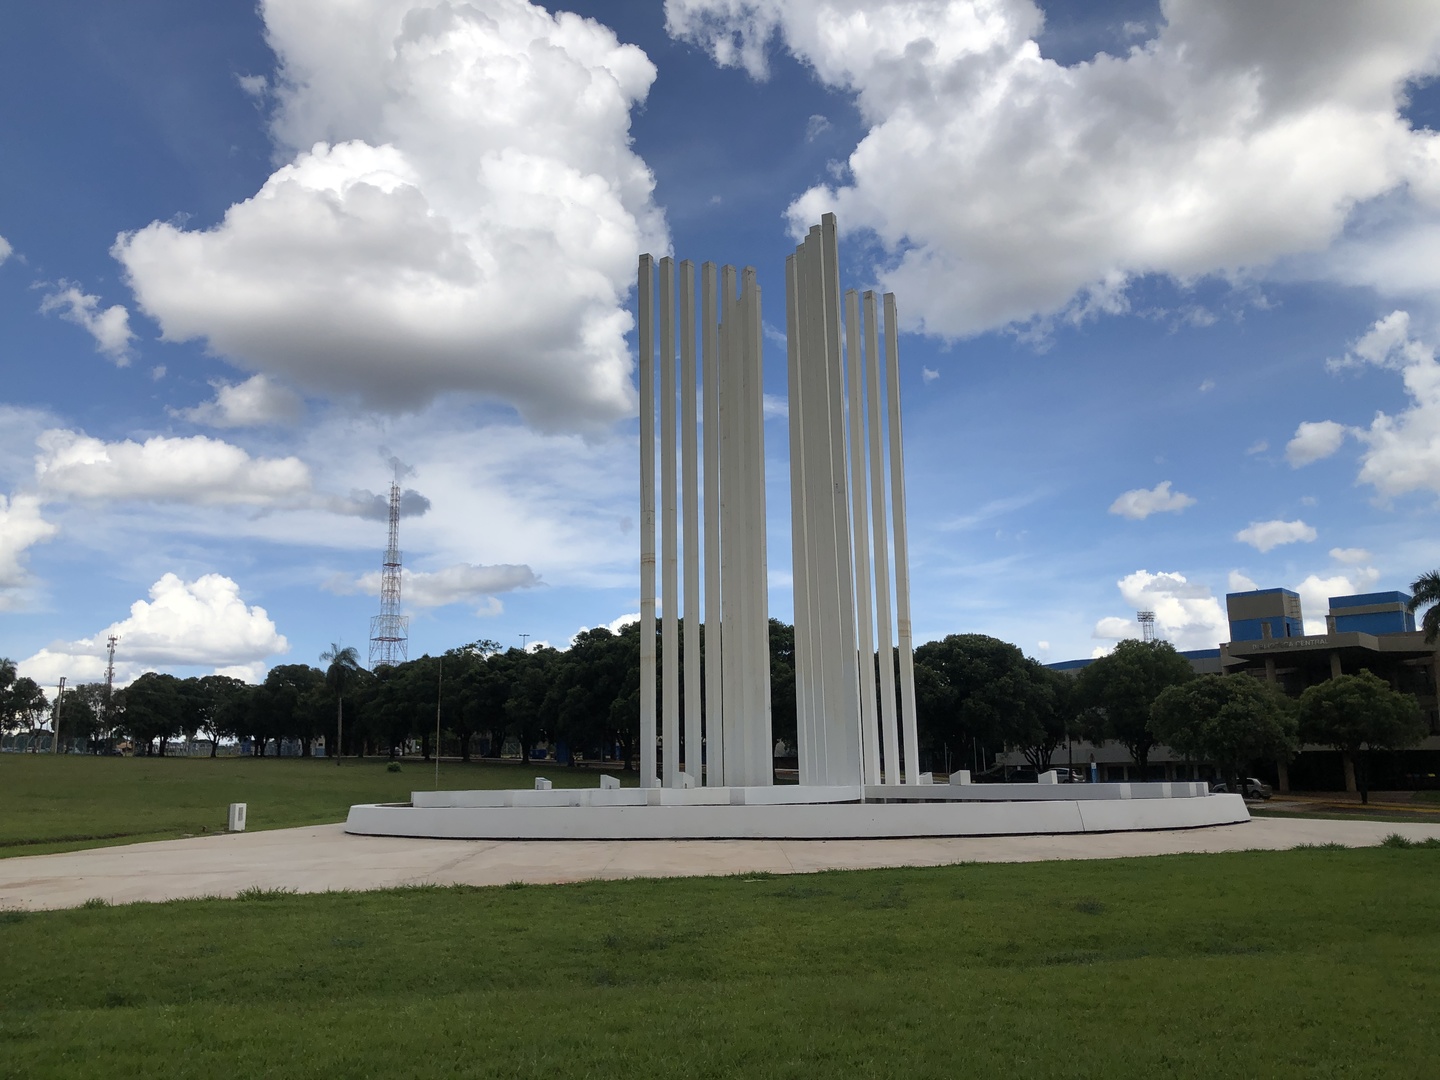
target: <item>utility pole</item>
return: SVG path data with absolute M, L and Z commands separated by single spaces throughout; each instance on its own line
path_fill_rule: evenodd
M 106 735 L 105 740 L 107 744 L 113 739 L 113 693 L 114 661 L 115 651 L 119 638 L 112 634 L 107 638 L 108 659 L 107 663 L 104 714 L 104 727 Z
M 66 677 L 62 676 L 59 680 L 52 722 L 52 753 L 57 754 L 61 753 L 60 746 L 61 707 L 66 685 Z
M 528 638 L 533 635 L 527 634 L 520 634 L 522 642 L 522 652 L 526 652 L 526 645 Z

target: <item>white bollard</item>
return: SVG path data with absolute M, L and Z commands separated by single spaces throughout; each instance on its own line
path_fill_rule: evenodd
M 613 776 L 603 773 L 600 777 L 600 788 L 603 790 L 611 790 L 620 788 L 621 784 L 619 779 Z
M 542 777 L 536 777 L 534 783 L 534 790 L 551 790 L 553 786 L 549 779 Z
M 1052 769 L 1037 776 L 1037 782 L 1041 784 L 1058 784 L 1058 775 L 1056 771 Z
M 916 781 L 917 785 L 933 785 L 934 782 L 933 773 L 928 771 L 917 774 Z
M 949 783 L 952 785 L 969 785 L 971 782 L 971 774 L 970 770 L 956 770 L 951 773 L 949 777 Z
M 234 832 L 245 832 L 246 825 L 247 803 L 231 803 L 229 807 L 227 825 L 227 831 Z

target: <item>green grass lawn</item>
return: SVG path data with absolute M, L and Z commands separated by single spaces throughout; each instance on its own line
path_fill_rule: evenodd
M 224 831 L 230 802 L 247 802 L 247 829 L 254 830 L 343 821 L 354 802 L 408 801 L 411 791 L 435 786 L 433 763 L 404 762 L 399 773 L 388 772 L 384 759 L 347 759 L 337 768 L 333 761 L 293 758 L 127 758 L 0 754 L 0 857 L 37 854 Z M 534 775 L 547 775 L 557 787 L 599 786 L 599 772 L 533 761 L 529 766 L 447 763 L 440 766 L 440 785 L 452 789 L 488 789 L 532 786 Z
M 108 1078 L 121 1076 L 378 1077 L 929 1077 L 1434 1077 L 1440 1059 L 1440 849 L 1371 848 L 858 872 L 493 888 L 426 888 L 362 894 L 280 895 L 0 916 L 0 1077 Z
M 1250 802 L 1246 807 L 1254 818 L 1300 818 L 1351 821 L 1366 821 L 1388 823 L 1440 823 L 1434 812 L 1417 812 L 1407 813 L 1382 804 L 1372 804 L 1368 807 L 1357 804 L 1353 809 L 1310 809 L 1288 810 L 1270 809 Z

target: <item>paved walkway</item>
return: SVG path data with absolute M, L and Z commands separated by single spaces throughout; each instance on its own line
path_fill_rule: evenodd
M 98 896 L 115 904 L 203 896 L 231 896 L 253 886 L 309 892 L 375 889 L 425 883 L 495 885 L 516 881 L 551 883 L 589 879 L 724 875 L 744 872 L 801 873 L 833 869 L 1105 858 L 1260 849 L 1275 850 L 1331 842 L 1352 846 L 1372 846 L 1392 832 L 1417 840 L 1440 836 L 1440 824 L 1264 818 L 1240 825 L 1167 832 L 977 838 L 834 841 L 626 841 L 564 842 L 434 840 L 346 835 L 338 825 L 192 838 L 48 855 L 0 859 L 0 909 L 72 908 Z

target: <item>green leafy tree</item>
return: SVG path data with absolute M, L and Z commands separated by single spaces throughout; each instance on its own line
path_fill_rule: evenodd
M 1185 683 L 1195 677 L 1191 664 L 1167 641 L 1144 642 L 1131 639 L 1119 642 L 1111 653 L 1096 660 L 1081 671 L 1075 684 L 1075 699 L 1082 733 L 1092 742 L 1114 739 L 1125 745 L 1142 774 L 1148 763 L 1148 755 L 1157 741 L 1150 727 L 1151 707 L 1158 696 L 1168 687 Z
M 577 633 L 570 648 L 556 657 L 559 694 L 556 713 L 557 735 L 569 744 L 572 754 L 597 752 L 603 757 L 615 737 L 611 706 L 629 693 L 632 678 L 638 687 L 638 670 L 631 671 L 631 651 L 625 638 L 603 627 Z M 699 765 L 688 760 L 687 765 Z
M 783 740 L 792 750 L 797 746 L 798 728 L 798 714 L 796 694 L 795 626 L 770 618 L 768 635 L 771 671 L 770 676 L 772 735 L 774 739 Z
M 1049 672 L 1014 645 L 986 635 L 960 634 L 922 645 L 915 650 L 917 721 L 933 753 L 942 743 L 959 750 L 962 757 L 973 738 L 989 748 L 1016 746 L 1037 769 L 1048 769 L 1054 750 L 1067 735 L 1068 689 L 1058 682 L 1061 677 Z
M 88 741 L 95 738 L 100 729 L 105 690 L 104 683 L 88 683 L 66 688 L 61 707 L 60 732 L 62 740 L 84 739 Z
M 5 698 L 3 709 L 4 720 L 0 722 L 6 727 L 34 733 L 48 713 L 49 701 L 44 691 L 34 679 L 24 676 L 13 679 Z M 32 750 L 37 745 L 32 740 Z
M 500 651 L 499 643 L 489 639 L 481 639 L 461 647 L 448 650 L 444 655 L 444 683 L 441 709 L 443 726 L 458 740 L 461 760 L 468 763 L 471 759 L 473 738 L 483 729 L 481 714 L 473 705 L 474 672 L 492 655 Z
M 1424 573 L 1410 585 L 1412 597 L 1407 606 L 1411 614 L 1423 607 L 1429 607 L 1422 619 L 1422 626 L 1427 644 L 1434 644 L 1440 635 L 1440 570 Z
M 193 700 L 196 709 L 197 729 L 207 731 L 212 741 L 210 757 L 216 757 L 222 735 L 232 733 L 227 730 L 227 721 L 234 713 L 233 706 L 247 698 L 254 688 L 240 679 L 225 675 L 213 674 L 198 678 Z
M 537 647 L 528 652 L 512 649 L 506 653 L 515 671 L 506 705 L 507 733 L 521 745 L 522 761 L 528 762 L 534 747 L 549 731 L 553 731 L 558 716 L 560 700 L 554 681 L 560 653 L 551 647 Z
M 0 657 L 0 732 L 8 732 L 15 727 L 17 722 L 12 700 L 12 692 L 17 676 L 16 664 L 8 658 Z
M 1308 687 L 1299 697 L 1299 724 L 1302 741 L 1334 747 L 1341 752 L 1345 768 L 1347 791 L 1359 790 L 1363 803 L 1368 803 L 1370 759 L 1374 750 L 1393 751 L 1411 747 L 1427 735 L 1427 727 L 1414 696 L 1393 690 L 1385 681 L 1367 670 L 1355 674 L 1344 674 Z M 1357 785 L 1356 762 L 1360 765 Z
M 1013 674 L 1013 706 L 1006 715 L 1001 727 L 1005 743 L 1019 747 L 1028 763 L 1038 771 L 1047 771 L 1051 766 L 1054 752 L 1070 735 L 1072 714 L 1073 680 L 1068 676 L 1048 670 L 1034 660 L 1026 658 L 1024 669 Z
M 158 756 L 164 756 L 166 741 L 181 732 L 184 720 L 186 703 L 181 680 L 170 674 L 151 672 L 141 674 L 125 691 L 125 725 L 137 749 L 145 756 L 152 755 L 158 742 Z
M 302 745 L 302 755 L 307 754 L 310 742 L 321 735 L 324 727 L 324 716 L 316 707 L 316 696 L 328 689 L 325 675 L 318 669 L 305 664 L 276 665 L 267 674 L 265 681 L 251 697 L 254 707 L 252 711 L 252 734 L 262 745 L 269 740 L 297 739 Z M 347 683 L 347 691 L 355 684 Z
M 325 671 L 325 680 L 333 694 L 336 707 L 336 744 L 334 752 L 335 764 L 339 766 L 343 752 L 343 704 L 345 691 L 361 669 L 357 650 L 352 646 L 343 647 L 333 643 L 329 649 L 321 653 L 319 659 L 328 665 Z
M 1241 766 L 1258 759 L 1278 760 L 1288 758 L 1297 747 L 1297 721 L 1294 703 L 1262 680 L 1241 674 L 1226 676 L 1209 674 L 1167 688 L 1159 694 L 1152 705 L 1150 727 L 1156 739 L 1192 760 L 1215 762 L 1228 782 L 1230 791 L 1237 791 Z

